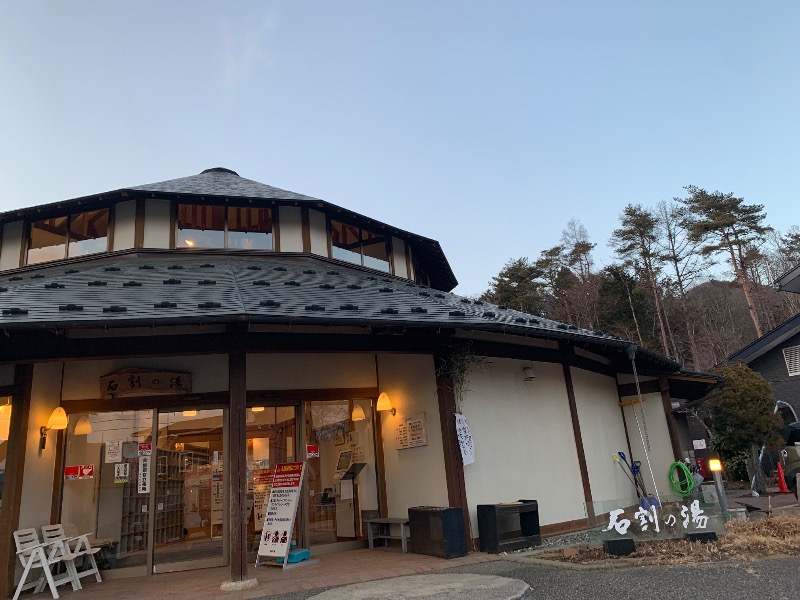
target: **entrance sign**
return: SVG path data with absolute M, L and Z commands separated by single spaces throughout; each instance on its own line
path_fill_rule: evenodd
M 191 392 L 192 382 L 191 372 L 163 371 L 148 369 L 126 368 L 101 376 L 100 381 L 100 389 L 101 397 L 105 399 L 111 399 L 119 397 L 145 395 L 185 393 Z
M 305 462 L 279 464 L 276 466 L 266 507 L 266 515 L 264 519 L 256 564 L 263 558 L 283 558 L 283 567 L 286 567 L 291 541 L 291 537 L 297 511 L 305 468 Z

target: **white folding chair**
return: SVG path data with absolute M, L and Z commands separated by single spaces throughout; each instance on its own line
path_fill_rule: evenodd
M 68 582 L 72 584 L 73 590 L 81 589 L 80 583 L 76 573 L 74 562 L 75 554 L 68 552 L 64 552 L 62 544 L 40 543 L 36 530 L 32 528 L 15 531 L 13 535 L 17 550 L 17 555 L 23 567 L 23 573 L 12 600 L 18 600 L 20 592 L 34 587 L 34 593 L 38 593 L 44 590 L 45 585 L 48 585 L 54 599 L 60 598 L 56 587 Z M 66 573 L 58 579 L 54 578 L 51 568 L 61 562 L 65 565 Z M 25 583 L 32 568 L 42 568 L 42 574 L 36 582 Z
M 89 541 L 89 534 L 81 534 L 69 537 L 66 536 L 62 524 L 41 526 L 44 541 L 48 543 L 59 544 L 62 546 L 64 552 L 72 555 L 76 558 L 81 557 L 89 561 L 89 568 L 82 571 L 76 571 L 76 577 L 78 580 L 89 575 L 94 575 L 98 583 L 102 581 L 94 554 L 100 553 L 101 548 L 92 548 Z

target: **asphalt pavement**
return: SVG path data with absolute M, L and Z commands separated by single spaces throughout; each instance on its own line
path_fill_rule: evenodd
M 532 589 L 531 598 L 537 600 L 573 600 L 577 599 L 606 600 L 673 600 L 677 598 L 693 598 L 699 600 L 731 600 L 761 598 L 772 600 L 797 600 L 800 596 L 800 581 L 796 575 L 800 570 L 800 556 L 776 559 L 765 559 L 744 563 L 710 563 L 670 566 L 617 567 L 594 571 L 578 571 L 539 565 L 526 565 L 504 560 L 444 570 L 439 572 L 453 578 L 453 582 L 468 582 L 469 578 L 460 577 L 466 574 L 499 576 L 521 580 L 529 584 Z M 323 591 L 319 589 L 270 597 L 270 600 L 307 600 Z M 373 597 L 400 600 L 409 597 L 405 593 L 406 588 L 399 577 L 397 588 Z M 385 585 L 394 580 L 384 580 Z

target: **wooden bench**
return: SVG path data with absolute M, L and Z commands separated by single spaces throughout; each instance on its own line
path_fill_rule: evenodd
M 368 541 L 369 549 L 374 549 L 374 539 L 397 539 L 401 540 L 402 550 L 404 553 L 408 551 L 408 526 L 409 522 L 408 518 L 374 518 L 365 520 L 367 527 Z M 395 536 L 391 535 L 391 525 L 400 525 L 400 536 Z M 378 525 L 378 533 L 375 533 L 373 525 Z M 386 526 L 386 533 L 384 533 L 383 526 Z

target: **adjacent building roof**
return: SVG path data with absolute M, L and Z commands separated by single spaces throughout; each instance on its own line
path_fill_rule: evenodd
M 780 291 L 784 291 L 796 293 L 800 293 L 800 264 L 794 268 L 789 270 L 775 281 L 774 286 Z
M 800 333 L 800 314 L 798 314 L 783 323 L 765 334 L 728 357 L 725 362 L 742 362 L 748 364 L 757 359 L 784 342 Z

